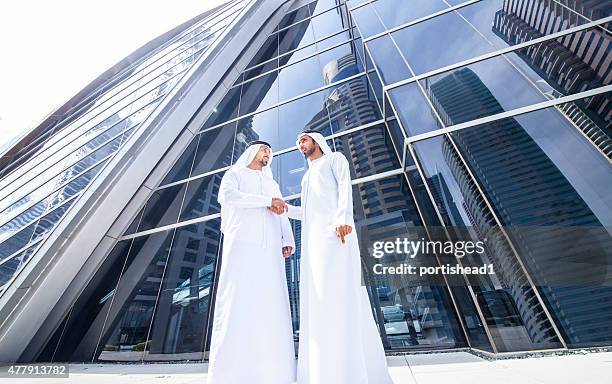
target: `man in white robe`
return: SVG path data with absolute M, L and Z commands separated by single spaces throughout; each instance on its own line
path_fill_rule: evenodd
M 210 351 L 208 384 L 289 384 L 295 382 L 295 353 L 290 308 L 283 256 L 288 257 L 292 254 L 295 244 L 288 217 L 279 215 L 279 204 L 284 205 L 278 184 L 274 181 L 270 167 L 272 156 L 269 144 L 258 141 L 251 144 L 245 152 L 223 177 L 218 194 L 218 200 L 221 206 L 221 230 L 223 234 L 223 247 L 219 280 L 216 297 Z
M 300 313 L 300 332 L 297 373 L 297 384 L 392 384 L 387 368 L 385 354 L 372 312 L 366 289 L 361 283 L 361 267 L 358 241 L 354 230 L 352 189 L 348 162 L 343 154 L 331 150 L 321 134 L 313 131 L 300 134 L 296 144 L 307 159 L 309 167 L 302 180 L 301 207 L 287 206 L 289 218 L 301 220 Z

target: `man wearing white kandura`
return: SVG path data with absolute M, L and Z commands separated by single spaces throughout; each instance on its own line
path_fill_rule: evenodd
M 332 151 L 321 134 L 314 131 L 307 131 L 298 136 L 297 145 L 308 161 L 309 168 L 302 179 L 301 204 L 298 208 L 287 204 L 288 216 L 301 221 L 300 314 L 300 334 L 297 371 L 297 383 L 303 384 L 393 384 L 387 368 L 385 354 L 372 312 L 366 289 L 361 283 L 361 266 L 358 242 L 354 229 L 352 189 L 348 161 L 342 153 Z
M 288 257 L 292 254 L 295 244 L 288 217 L 281 215 L 284 205 L 279 187 L 272 177 L 270 166 L 273 157 L 269 144 L 262 141 L 255 141 L 248 146 L 245 152 L 225 174 L 220 185 L 218 200 L 221 206 L 221 230 L 223 234 L 223 248 L 220 274 L 216 298 L 210 350 L 209 384 L 290 384 L 295 382 L 296 368 L 290 308 L 283 256 Z

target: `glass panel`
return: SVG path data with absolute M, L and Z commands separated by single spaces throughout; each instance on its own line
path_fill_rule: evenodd
M 328 112 L 326 106 L 326 99 L 327 91 L 325 90 L 298 99 L 288 103 L 284 104 L 279 107 L 279 131 L 277 136 L 279 139 L 279 149 L 295 146 L 295 142 L 299 133 L 305 130 L 315 129 L 326 136 L 331 134 L 331 130 Z
M 273 151 L 280 148 L 278 137 L 279 130 L 278 125 L 278 108 L 274 108 L 242 119 L 237 122 L 237 127 L 236 142 L 234 147 L 233 160 L 234 163 L 244 151 L 248 143 L 255 140 L 263 140 L 269 142 Z
M 366 5 L 352 11 L 351 12 L 352 19 L 355 24 L 358 28 L 361 36 L 365 39 L 378 33 L 382 32 L 386 29 L 383 24 L 379 17 L 374 10 L 370 5 Z
M 231 88 L 216 108 L 214 108 L 210 116 L 202 128 L 203 129 L 218 125 L 222 123 L 237 117 L 240 100 L 241 86 L 236 86 L 238 87 Z
M 183 199 L 187 183 L 172 186 L 154 191 L 145 206 L 144 210 L 143 217 L 138 228 L 138 232 L 143 231 L 162 226 L 176 223 L 179 216 L 179 212 Z
M 385 84 L 389 84 L 412 77 L 411 72 L 402 58 L 398 50 L 389 35 L 384 35 L 366 43 L 367 47 L 378 70 Z
M 500 35 L 500 29 L 511 35 L 513 39 L 510 44 L 528 41 L 538 37 L 563 30 L 573 26 L 563 19 L 564 15 L 554 15 L 543 5 L 538 5 L 536 12 L 532 14 L 523 7 L 513 11 L 509 9 L 515 3 L 498 0 L 485 0 L 462 8 L 457 11 L 450 12 L 406 28 L 392 34 L 407 59 L 408 63 L 417 74 L 425 72 L 505 47 L 509 45 Z M 521 19 L 530 17 L 528 23 Z M 447 31 L 454 31 L 450 35 Z M 536 25 L 536 28 L 529 25 Z
M 344 7 L 341 6 L 316 16 L 311 19 L 311 25 L 313 26 L 314 34 L 317 41 L 347 27 L 346 20 L 344 16 L 345 12 Z
M 392 170 L 397 169 L 401 167 L 395 150 L 384 125 L 377 126 L 358 131 L 351 134 L 338 137 L 334 139 L 335 150 L 343 153 L 348 160 L 352 179 L 359 178 Z
M 275 157 L 272 164 L 274 177 L 277 181 L 281 189 L 281 195 L 286 196 L 301 193 L 301 181 L 303 176 L 307 169 L 307 162 L 302 153 L 298 149 Z
M 195 176 L 230 165 L 232 158 L 232 154 L 234 142 L 236 123 L 230 123 L 219 128 L 204 132 L 199 135 L 199 142 L 192 171 L 190 176 Z
M 208 323 L 212 283 L 220 242 L 220 221 L 217 219 L 183 227 L 177 229 L 171 249 L 151 330 L 149 347 L 145 353 L 145 360 L 179 359 L 186 360 L 199 360 L 203 358 L 204 339 Z
M 268 37 L 261 48 L 257 52 L 247 67 L 248 68 L 255 66 L 259 64 L 267 61 L 277 56 L 278 56 L 278 35 L 279 34 L 275 33 Z M 276 60 L 273 60 L 274 66 L 276 65 Z
M 98 353 L 97 360 L 102 361 L 141 360 L 144 352 L 149 349 L 148 339 L 151 321 L 156 305 L 167 262 L 172 239 L 173 231 L 166 231 L 135 239 L 128 256 L 130 260 L 124 269 L 116 288 L 113 292 L 113 298 L 97 349 Z
M 279 78 L 279 100 L 282 101 L 302 94 L 325 85 L 322 73 L 322 69 L 319 61 L 319 57 L 315 56 L 289 66 L 280 69 Z
M 378 259 L 374 257 L 372 252 L 377 242 L 394 241 L 398 238 L 419 239 L 424 232 L 415 203 L 412 199 L 408 185 L 401 175 L 353 186 L 353 195 L 357 197 L 355 201 L 355 224 L 360 243 L 364 276 L 370 288 L 370 300 L 377 318 L 380 332 L 386 349 L 402 349 L 414 346 L 458 347 L 465 344 L 448 291 L 443 280 L 436 276 L 419 277 L 410 275 L 375 274 L 374 264 L 391 265 L 396 256 L 388 255 Z M 425 266 L 436 265 L 435 259 L 427 257 L 417 258 L 411 263 Z
M 379 0 L 367 6 L 373 6 L 380 17 L 385 26 L 389 29 L 408 22 L 424 17 L 448 7 L 442 0 L 419 0 L 407 2 L 390 0 Z
M 337 4 L 336 0 L 318 0 L 311 2 L 309 5 L 311 13 L 311 15 L 316 15 L 333 7 L 337 5 Z
M 436 111 L 446 125 L 449 126 L 548 100 L 545 96 L 540 92 L 503 57 L 498 57 L 425 79 L 422 83 Z
M 278 102 L 278 75 L 275 71 L 244 83 L 242 86 L 242 95 L 240 105 L 240 111 L 239 115 L 242 116 L 256 111 L 260 111 Z
M 540 212 L 540 208 L 527 209 L 520 201 L 526 199 L 536 203 L 535 190 L 539 189 L 536 175 L 526 176 L 529 168 L 526 164 L 520 167 L 517 163 L 525 156 L 531 159 L 532 155 L 508 153 L 514 145 L 529 150 L 527 135 L 500 125 L 491 126 L 490 133 L 485 130 L 470 130 L 454 132 L 466 135 L 466 144 L 456 141 L 464 158 L 468 156 L 480 162 L 469 162 L 469 168 L 465 167 L 448 138 L 438 137 L 416 143 L 414 147 L 421 162 L 437 206 L 445 222 L 452 226 L 453 234 L 461 238 L 485 241 L 485 253 L 473 254 L 462 259 L 462 264 L 472 266 L 493 265 L 496 274 L 468 275 L 478 303 L 481 307 L 493 339 L 499 351 L 527 350 L 560 347 L 560 342 L 536 295 L 535 288 L 529 283 L 526 273 L 520 266 L 513 248 L 518 249 L 516 243 L 511 244 L 489 211 L 477 185 L 473 182 L 468 172 L 476 175 L 485 172 L 488 180 L 482 179 L 480 186 L 487 195 L 487 183 L 508 183 L 505 189 L 495 188 L 496 196 L 488 196 L 488 201 L 492 203 L 492 198 L 504 200 L 506 204 L 520 204 L 524 215 Z M 496 162 L 486 170 L 481 170 L 491 161 Z M 506 167 L 502 173 L 500 167 Z M 513 224 L 521 225 L 516 220 Z M 503 209 L 511 208 L 507 205 Z
M 1 260 L 0 269 L 0 293 L 4 289 L 9 280 L 11 280 L 33 254 L 39 244 L 37 244 L 23 251 L 7 260 Z
M 196 179 L 189 182 L 179 221 L 183 221 L 220 212 L 220 206 L 217 200 L 219 188 L 224 172 L 220 172 L 209 176 Z
M 389 93 L 391 100 L 398 114 L 407 136 L 412 136 L 442 128 L 441 124 L 437 119 L 423 94 L 415 82 L 390 90 Z
M 180 157 L 173 166 L 164 179 L 161 183 L 162 186 L 167 184 L 188 178 L 193 164 L 196 149 L 198 144 L 199 136 L 195 136 Z
M 309 21 L 305 21 L 287 29 L 283 30 L 278 33 L 279 37 L 279 56 L 290 51 L 303 48 L 308 45 L 313 43 L 316 40 L 312 30 L 312 27 Z M 305 54 L 314 53 L 314 47 L 312 46 L 304 50 L 307 52 L 300 52 Z
M 298 22 L 310 16 L 308 4 L 297 9 L 286 14 L 280 22 L 277 28 L 281 29 Z
M 366 76 L 362 76 L 343 82 L 335 87 L 328 89 L 329 95 L 327 99 L 327 104 L 334 133 L 358 127 L 365 124 L 375 121 L 381 118 L 379 107 L 368 83 Z M 356 71 L 355 62 L 353 57 L 350 66 L 340 71 L 333 80 L 349 75 Z
M 75 303 L 65 317 L 66 326 L 64 330 L 59 328 L 56 333 L 65 332 L 57 344 L 53 360 L 55 362 L 91 362 L 95 352 L 101 330 L 113 298 L 118 281 L 123 270 L 132 240 L 118 242 L 99 268 L 91 280 L 83 290 Z M 52 340 L 60 338 L 54 336 Z

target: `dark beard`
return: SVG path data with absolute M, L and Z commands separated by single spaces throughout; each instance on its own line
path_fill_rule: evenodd
M 309 150 L 305 150 L 307 151 L 303 153 L 305 158 L 307 159 L 311 156 L 315 149 L 313 148 Z

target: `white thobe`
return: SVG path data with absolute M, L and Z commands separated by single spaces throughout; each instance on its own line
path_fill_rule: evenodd
M 300 315 L 300 332 L 297 373 L 297 384 L 385 384 L 392 383 L 386 364 L 386 358 L 372 312 L 366 289 L 361 283 L 360 255 L 353 217 L 352 189 L 348 162 L 342 153 L 333 152 L 311 162 L 302 180 L 302 195 L 300 207 L 289 206 L 289 218 L 301 220 Z M 353 226 L 353 232 L 345 237 L 346 244 L 342 244 L 335 231 L 336 227 L 343 224 Z
M 290 308 L 282 247 L 295 245 L 293 236 L 288 218 L 276 215 L 267 210 L 272 197 L 282 197 L 278 185 L 273 179 L 264 175 L 261 171 L 244 168 L 236 171 L 230 169 L 223 178 L 219 191 L 219 198 L 222 208 L 223 247 L 219 280 L 216 297 L 210 351 L 208 384 L 287 384 L 295 382 L 295 357 Z

